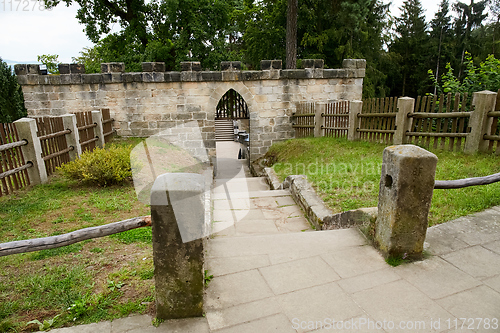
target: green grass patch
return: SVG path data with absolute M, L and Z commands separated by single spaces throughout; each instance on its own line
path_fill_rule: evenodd
M 106 237 L 89 240 L 63 247 L 22 254 L 0 257 L 0 332 L 17 332 L 38 330 L 38 323 L 28 325 L 29 321 L 52 322 L 51 328 L 83 324 L 122 317 L 131 313 L 149 311 L 151 297 L 154 293 L 154 280 L 148 277 L 153 269 L 151 239 L 151 228 L 142 228 L 121 237 Z M 57 171 L 46 184 L 30 187 L 0 198 L 0 243 L 18 240 L 58 235 L 91 226 L 101 225 L 150 214 L 150 208 L 137 200 L 135 190 L 131 183 L 102 187 L 84 184 L 63 178 Z M 119 139 L 118 145 L 129 146 L 143 139 Z M 108 288 L 108 280 L 113 280 L 114 288 Z
M 361 141 L 353 142 L 340 138 L 305 138 L 285 141 L 272 145 L 265 157 L 267 164 L 272 166 L 282 181 L 289 175 L 302 174 L 306 175 L 326 204 L 335 212 L 340 212 L 358 208 L 377 206 L 381 167 L 382 163 L 382 154 L 386 145 Z M 500 182 L 489 185 L 472 187 L 454 190 L 435 190 L 429 217 L 429 224 L 432 225 L 444 222 L 500 204 Z M 498 156 L 487 154 L 464 155 L 463 153 L 429 149 L 439 157 L 436 173 L 436 180 L 449 180 L 483 176 L 489 175 L 500 171 Z
M 31 254 L 31 260 L 41 260 L 52 257 L 71 253 L 76 253 L 82 250 L 83 248 L 83 244 L 81 243 L 76 243 L 66 246 L 52 249 L 48 249 L 39 251 L 37 251 Z
M 152 229 L 150 228 L 139 228 L 135 229 L 120 233 L 111 235 L 110 237 L 113 238 L 117 239 L 121 242 L 125 244 L 129 244 L 139 242 L 147 243 L 151 243 L 152 241 Z

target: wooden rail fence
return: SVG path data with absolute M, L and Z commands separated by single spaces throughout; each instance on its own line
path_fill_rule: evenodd
M 428 148 L 432 145 L 435 148 L 445 149 L 459 151 L 464 149 L 469 119 L 472 113 L 472 106 L 467 102 L 468 98 L 467 93 L 461 95 L 448 93 L 447 95 L 433 96 L 419 96 L 416 101 L 414 112 L 407 115 L 413 120 L 410 131 L 406 133 L 407 138 L 407 143 L 411 143 Z
M 356 129 L 359 134 L 359 138 L 362 140 L 385 143 L 388 144 L 392 142 L 396 127 L 395 124 L 395 120 L 397 113 L 397 98 L 393 97 L 368 99 L 363 101 L 362 112 L 358 114 L 359 120 L 359 127 Z
M 57 117 L 46 117 L 24 118 L 10 124 L 0 124 L 0 196 L 9 194 L 28 185 L 42 183 L 60 166 L 79 156 L 82 151 L 92 150 L 110 140 L 113 133 L 112 123 L 114 119 L 110 117 L 109 108 L 103 110 L 64 115 Z
M 92 119 L 91 111 L 86 112 L 81 112 L 75 113 L 77 121 L 77 126 L 79 133 L 80 140 L 80 144 L 82 148 L 82 152 L 87 151 L 91 151 L 95 149 L 96 145 L 96 141 L 98 141 L 98 137 L 96 137 L 94 129 L 97 125 Z
M 56 168 L 70 161 L 69 152 L 75 148 L 71 146 L 69 148 L 65 135 L 71 133 L 71 130 L 65 129 L 62 118 L 58 117 L 37 117 L 35 119 L 37 123 L 37 132 L 40 142 L 42 150 L 42 157 L 45 163 L 47 175 L 51 175 L 55 172 Z
M 391 97 L 374 99 L 367 99 L 362 101 L 339 101 L 328 103 L 314 103 L 308 102 L 298 103 L 292 118 L 296 138 L 325 136 L 346 137 L 350 140 L 361 140 L 391 144 L 414 144 L 427 148 L 431 147 L 471 153 L 476 151 L 493 152 L 500 155 L 500 89 L 499 93 L 487 92 L 475 93 L 472 99 L 466 94 L 443 94 L 439 96 L 420 96 L 416 99 Z
M 19 139 L 18 133 L 15 124 L 0 124 L 0 196 L 7 195 L 30 184 L 30 180 L 26 169 L 32 166 L 30 162 L 26 163 L 22 152 L 21 147 L 28 144 L 28 141 Z

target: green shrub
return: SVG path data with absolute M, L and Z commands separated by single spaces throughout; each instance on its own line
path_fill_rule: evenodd
M 96 148 L 93 152 L 86 151 L 77 159 L 58 168 L 66 178 L 77 180 L 84 183 L 92 184 L 101 186 L 105 186 L 122 183 L 126 180 L 132 177 L 130 158 L 130 153 L 133 146 L 114 146 L 112 145 L 107 148 Z

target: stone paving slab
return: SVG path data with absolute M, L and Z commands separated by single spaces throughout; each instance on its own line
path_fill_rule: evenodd
M 129 317 L 117 319 L 116 320 L 64 328 L 50 330 L 50 332 L 57 333 L 209 333 L 210 331 L 207 319 L 203 317 L 173 320 L 166 321 L 162 323 L 157 327 L 152 325 L 152 317 L 148 315 L 134 315 Z

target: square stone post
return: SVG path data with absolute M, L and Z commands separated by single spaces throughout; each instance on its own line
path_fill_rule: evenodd
M 153 242 L 153 252 L 155 271 L 156 317 L 160 319 L 172 319 L 202 316 L 203 310 L 204 275 L 203 268 L 204 261 L 203 248 L 203 238 L 205 234 L 205 216 L 204 199 L 205 183 L 204 176 L 197 174 L 177 173 L 175 174 L 163 174 L 156 179 L 153 185 L 151 193 L 151 207 Z
M 102 121 L 102 113 L 100 110 L 96 110 L 91 112 L 92 116 L 92 121 L 98 126 L 94 127 L 94 131 L 95 135 L 98 139 L 96 143 L 98 147 L 102 148 L 105 144 L 105 140 L 104 135 Z
M 350 101 L 349 106 L 349 119 L 348 140 L 351 141 L 355 141 L 360 139 L 360 133 L 356 130 L 359 129 L 360 123 L 360 118 L 357 116 L 362 113 L 362 108 L 363 102 L 361 101 Z
M 33 166 L 27 169 L 28 174 L 30 181 L 30 183 L 34 185 L 47 182 L 47 175 L 44 161 L 42 157 L 42 151 L 40 141 L 37 135 L 37 127 L 35 119 L 29 118 L 22 118 L 14 122 L 20 140 L 25 140 L 29 143 L 21 147 L 22 152 L 26 163 L 31 162 Z
M 408 142 L 408 138 L 405 133 L 410 131 L 413 123 L 413 118 L 407 116 L 414 111 L 414 107 L 415 99 L 408 97 L 402 97 L 398 99 L 397 104 L 398 112 L 396 116 L 396 128 L 393 139 L 393 144 L 397 145 L 404 144 Z
M 423 149 L 413 145 L 388 146 L 383 153 L 383 161 L 379 193 L 378 212 L 375 229 L 375 242 L 383 254 L 387 257 L 415 259 L 421 259 L 428 222 L 428 215 L 433 194 L 435 173 L 437 162 L 437 156 Z
M 464 152 L 467 154 L 472 154 L 478 151 L 486 152 L 488 149 L 489 142 L 483 139 L 484 135 L 488 133 L 488 119 L 487 113 L 495 110 L 497 93 L 489 91 L 482 91 L 473 93 L 473 99 L 472 104 L 474 109 L 469 120 L 469 127 L 470 131 L 467 136 L 464 148 Z
M 315 103 L 315 120 L 314 137 L 322 137 L 323 135 L 323 131 L 322 127 L 324 126 L 324 118 L 322 114 L 326 113 L 326 103 Z
M 65 135 L 67 143 L 69 147 L 74 147 L 74 149 L 68 153 L 71 161 L 72 161 L 80 157 L 82 153 L 80 142 L 79 133 L 77 126 L 76 115 L 74 114 L 65 114 L 61 116 L 63 123 L 64 128 L 71 131 L 71 133 Z

